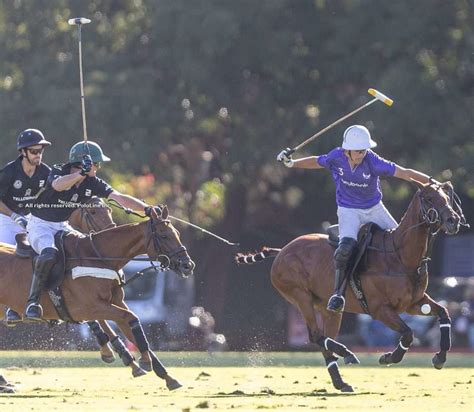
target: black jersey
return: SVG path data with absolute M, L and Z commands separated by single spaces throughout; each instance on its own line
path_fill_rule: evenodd
M 78 186 L 74 185 L 69 189 L 61 192 L 54 190 L 51 183 L 58 178 L 66 175 L 71 174 L 71 164 L 64 164 L 62 165 L 54 165 L 47 180 L 46 189 L 39 197 L 31 212 L 35 216 L 41 219 L 52 222 L 63 222 L 68 220 L 71 214 L 94 196 L 106 198 L 113 192 L 113 188 L 100 178 L 87 176 Z
M 28 206 L 35 202 L 38 194 L 46 185 L 47 180 L 50 173 L 50 167 L 43 163 L 36 167 L 34 174 L 30 178 L 23 170 L 22 162 L 23 156 L 20 155 L 17 159 L 7 164 L 4 168 L 0 170 L 0 200 L 15 213 L 25 215 L 29 213 L 30 211 Z

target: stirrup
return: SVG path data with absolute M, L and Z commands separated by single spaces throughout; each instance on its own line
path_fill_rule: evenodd
M 335 294 L 330 297 L 330 298 L 328 302 L 327 309 L 328 310 L 334 312 L 339 313 L 343 312 L 345 304 L 345 299 L 344 297 L 340 295 Z
M 29 322 L 42 321 L 43 311 L 42 306 L 38 303 L 32 303 L 30 304 L 29 304 L 25 312 L 25 316 L 24 321 Z
M 10 308 L 6 311 L 5 319 L 7 327 L 13 327 L 22 322 L 23 320 L 21 315 L 15 311 Z

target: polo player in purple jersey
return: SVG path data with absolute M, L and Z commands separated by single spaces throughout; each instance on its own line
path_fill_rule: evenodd
M 380 176 L 392 176 L 409 181 L 412 179 L 422 183 L 429 183 L 430 177 L 416 170 L 404 168 L 379 156 L 371 149 L 377 146 L 376 142 L 372 140 L 370 133 L 366 127 L 359 125 L 352 125 L 344 131 L 342 146 L 331 150 L 328 154 L 297 159 L 293 159 L 286 148 L 278 154 L 277 159 L 289 168 L 318 169 L 325 168 L 330 170 L 336 186 L 336 197 L 339 228 L 339 244 L 334 254 L 335 266 L 335 279 L 334 294 L 330 297 L 327 307 L 329 311 L 342 312 L 345 304 L 344 296 L 348 262 L 356 245 L 359 228 L 365 223 L 374 222 L 384 230 L 394 229 L 398 225 L 382 202 L 382 194 L 380 183 Z

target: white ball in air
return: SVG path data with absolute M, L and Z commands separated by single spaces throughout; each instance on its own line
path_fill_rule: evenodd
M 431 311 L 431 306 L 428 304 L 423 304 L 421 307 L 421 312 L 426 315 L 430 313 Z

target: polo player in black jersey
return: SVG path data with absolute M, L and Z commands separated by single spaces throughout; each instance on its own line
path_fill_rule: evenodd
M 45 147 L 52 144 L 45 139 L 43 133 L 36 129 L 26 129 L 19 134 L 17 140 L 17 148 L 19 156 L 0 170 L 0 242 L 16 245 L 15 236 L 19 233 L 25 233 L 30 212 L 28 205 L 33 202 L 45 187 L 51 168 L 42 162 L 42 157 Z M 7 307 L 6 316 L 7 326 L 13 326 L 22 320 L 20 314 Z
M 31 211 L 32 215 L 28 222 L 28 239 L 32 247 L 39 255 L 35 265 L 30 293 L 25 314 L 25 321 L 41 321 L 43 312 L 39 302 L 43 287 L 56 260 L 57 250 L 53 236 L 60 230 L 72 230 L 67 221 L 74 210 L 86 203 L 94 196 L 111 199 L 120 203 L 126 208 L 138 211 L 145 211 L 146 215 L 150 215 L 151 206 L 131 196 L 119 193 L 103 180 L 96 176 L 97 171 L 100 167 L 101 162 L 111 161 L 103 152 L 100 146 L 96 143 L 89 141 L 76 143 L 70 150 L 68 163 L 54 166 L 47 180 L 46 189 L 40 196 Z

